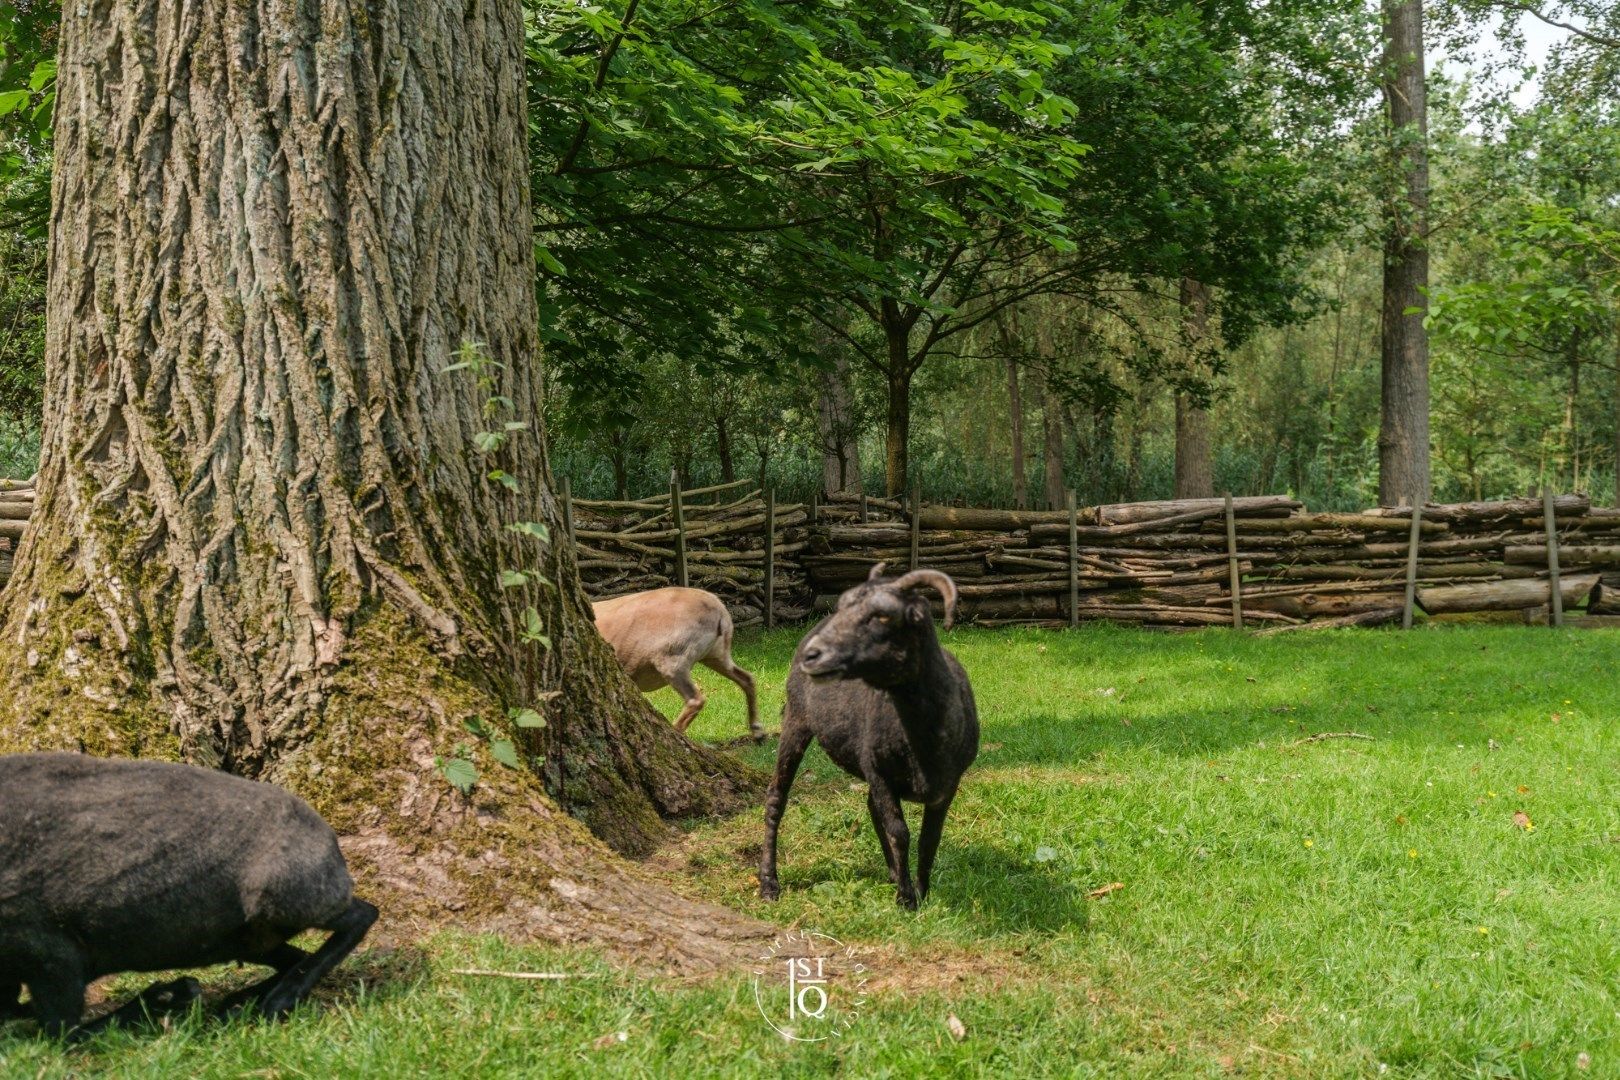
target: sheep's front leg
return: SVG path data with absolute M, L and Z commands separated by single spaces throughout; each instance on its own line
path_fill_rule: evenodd
M 18 982 L 0 981 L 0 1021 L 23 1018 L 29 1015 L 29 1010 L 21 1001 L 22 985 Z
M 931 872 L 941 838 L 944 823 L 955 794 L 954 788 L 951 793 L 939 802 L 925 808 L 919 841 L 918 880 L 920 897 L 926 898 L 930 887 Z
M 72 970 L 58 968 L 38 977 L 30 977 L 29 983 L 34 1013 L 39 1026 L 49 1037 L 60 1038 L 67 1034 L 78 1022 L 83 1012 L 86 983 L 75 966 Z
M 184 1011 L 203 996 L 200 983 L 195 978 L 183 977 L 179 979 L 154 984 L 117 1009 L 91 1022 L 75 1028 L 70 1037 L 75 1041 L 88 1038 L 112 1027 L 147 1023 L 156 1018 Z
M 663 672 L 666 679 L 685 702 L 684 708 L 675 721 L 676 730 L 684 733 L 706 703 L 706 697 L 693 680 L 689 669 L 672 668 Z
M 876 834 L 881 844 L 888 869 L 891 884 L 899 885 L 899 873 L 897 869 L 897 861 L 887 832 L 884 825 L 884 818 L 870 789 L 867 799 L 870 817 Z
M 790 713 L 784 720 L 775 773 L 765 801 L 765 838 L 758 875 L 760 884 L 760 897 L 773 901 L 780 897 L 780 888 L 777 876 L 777 851 L 780 820 L 798 768 L 812 738 L 812 733 L 808 727 L 795 724 Z
M 909 831 L 898 799 L 882 778 L 869 777 L 869 795 L 880 835 L 885 841 L 885 847 L 897 885 L 897 903 L 914 911 L 919 902 L 911 876 L 909 863 L 910 845 Z

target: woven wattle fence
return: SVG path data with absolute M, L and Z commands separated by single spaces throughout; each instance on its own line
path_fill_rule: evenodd
M 874 561 L 904 567 L 915 563 L 945 570 L 959 582 L 963 617 L 985 624 L 1029 623 L 1059 625 L 1090 618 L 1162 626 L 1243 625 L 1274 626 L 1375 624 L 1403 618 L 1409 577 L 1414 607 L 1432 614 L 1536 609 L 1550 604 L 1550 552 L 1559 555 L 1559 595 L 1566 610 L 1588 602 L 1588 612 L 1620 614 L 1620 511 L 1595 509 L 1584 495 L 1552 500 L 1554 528 L 1548 533 L 1544 499 L 1424 506 L 1414 529 L 1411 509 L 1378 509 L 1356 514 L 1313 514 L 1284 496 L 1225 499 L 1118 504 L 1067 511 L 1022 512 L 922 505 L 914 515 L 896 503 L 881 504 L 886 520 L 819 525 L 802 560 L 819 605 L 863 578 Z
M 1281 496 L 1126 503 L 1053 511 L 980 509 L 842 495 L 822 504 L 777 504 L 771 491 L 740 481 L 633 500 L 573 500 L 563 491 L 566 526 L 586 591 L 598 599 L 675 584 L 709 589 L 724 599 L 739 624 L 796 622 L 829 607 L 839 592 L 863 580 L 877 561 L 896 571 L 922 564 L 951 573 L 961 590 L 960 618 L 986 625 L 1066 625 L 1093 619 L 1162 627 L 1236 625 L 1271 629 L 1398 622 L 1416 609 L 1435 615 L 1486 611 L 1546 611 L 1554 622 L 1564 610 L 1620 617 L 1620 510 L 1594 508 L 1585 495 L 1420 507 L 1382 508 L 1354 514 L 1309 514 L 1300 502 Z M 12 554 L 34 505 L 33 482 L 0 481 L 0 588 L 10 575 Z

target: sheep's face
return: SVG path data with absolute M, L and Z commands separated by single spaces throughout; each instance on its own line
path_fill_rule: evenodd
M 921 643 L 919 638 L 932 618 L 927 602 L 915 592 L 898 592 L 892 585 L 869 582 L 844 593 L 833 615 L 805 642 L 800 655 L 800 670 L 814 678 L 859 678 L 879 686 L 906 681 L 915 676 Z

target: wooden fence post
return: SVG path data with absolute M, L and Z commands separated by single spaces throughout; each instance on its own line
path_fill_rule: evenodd
M 911 507 L 910 538 L 910 556 L 909 569 L 917 569 L 919 560 L 920 534 L 920 487 L 915 485 L 912 490 Z
M 868 495 L 863 491 L 860 497 L 860 522 L 864 524 L 868 523 L 869 519 Z
M 809 524 L 813 526 L 819 522 L 819 516 L 821 493 L 818 488 L 812 492 L 809 511 Z
M 1078 600 L 1079 596 L 1078 518 L 1076 491 L 1071 489 L 1066 492 L 1066 508 L 1068 512 L 1069 536 L 1069 620 L 1071 628 L 1077 628 L 1079 624 Z
M 1244 626 L 1241 589 L 1241 574 L 1237 544 L 1234 501 L 1229 491 L 1225 496 L 1225 515 L 1233 629 L 1241 630 Z
M 1559 543 L 1555 513 L 1555 502 L 1551 487 L 1546 487 L 1543 492 L 1544 512 L 1544 523 L 1546 535 L 1550 594 L 1550 626 L 1562 627 L 1564 623 L 1561 583 Z
M 577 547 L 570 479 L 565 474 L 561 482 L 561 495 L 564 530 L 570 548 Z
M 767 629 L 774 627 L 775 528 L 776 516 L 774 486 L 766 490 L 765 552 L 764 571 L 764 624 Z
M 1410 630 L 1414 624 L 1416 600 L 1416 590 L 1419 566 L 1422 518 L 1422 503 L 1414 499 L 1411 506 L 1412 513 L 1411 518 L 1402 623 L 1402 629 Z
M 686 535 L 683 505 L 678 473 L 672 469 L 671 476 L 671 503 L 676 533 L 676 584 L 681 587 L 687 587 L 689 582 L 686 545 Z

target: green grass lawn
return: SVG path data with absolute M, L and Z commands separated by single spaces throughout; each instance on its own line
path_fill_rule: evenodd
M 219 1028 L 191 1020 L 166 1035 L 116 1033 L 68 1055 L 12 1029 L 0 1042 L 4 1075 L 482 1076 L 487 1075 L 935 1075 L 1618 1076 L 1620 1063 L 1620 633 L 1483 626 L 1246 637 L 1220 631 L 1165 636 L 1096 626 L 1075 633 L 959 630 L 948 637 L 975 681 L 986 741 L 947 824 L 932 895 L 915 915 L 896 908 L 860 793 L 816 750 L 807 759 L 783 826 L 780 904 L 753 897 L 759 814 L 698 825 L 654 862 L 682 891 L 858 945 L 871 972 L 865 1003 L 846 1035 L 815 1045 L 784 1042 L 760 1018 L 747 972 L 696 984 L 624 974 L 598 958 L 456 936 L 359 961 L 291 1024 Z M 743 637 L 737 658 L 760 676 L 765 723 L 774 729 L 795 631 Z M 740 695 L 728 682 L 703 672 L 711 702 L 692 734 L 721 743 L 745 732 Z M 569 982 L 527 984 L 450 975 L 460 965 L 586 972 Z M 1300 742 L 1310 735 L 1353 731 L 1373 738 Z M 771 744 L 740 751 L 763 767 L 773 758 Z M 678 704 L 666 690 L 653 700 L 672 715 Z

